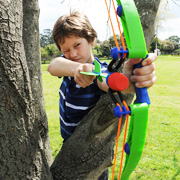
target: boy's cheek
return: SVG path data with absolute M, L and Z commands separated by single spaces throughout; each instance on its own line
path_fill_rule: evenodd
M 66 59 L 69 59 L 68 53 L 63 53 Z

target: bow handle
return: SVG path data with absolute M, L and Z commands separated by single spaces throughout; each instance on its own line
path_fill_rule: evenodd
M 144 103 L 151 104 L 147 89 L 146 87 L 142 88 L 138 88 L 135 86 L 135 82 L 134 85 L 134 86 L 136 94 L 136 100 L 133 102 L 138 103 Z M 144 67 L 142 65 L 142 61 L 148 57 L 148 54 L 146 57 L 141 60 L 141 62 L 133 66 L 135 67 L 133 69 Z

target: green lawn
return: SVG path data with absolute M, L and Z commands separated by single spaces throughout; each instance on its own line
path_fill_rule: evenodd
M 146 179 L 151 180 L 161 180 L 180 179 L 180 119 L 179 121 L 180 113 L 180 57 L 164 56 L 160 56 L 156 62 L 156 74 L 158 79 L 156 83 L 153 87 L 149 89 L 149 93 L 150 97 L 152 103 L 149 110 L 149 119 L 145 147 L 140 161 L 137 167 L 131 176 L 131 180 L 137 179 L 142 180 Z M 53 157 L 55 157 L 60 148 L 62 144 L 62 139 L 59 132 L 59 124 L 58 105 L 59 97 L 58 93 L 61 79 L 51 76 L 46 70 L 48 65 L 42 65 L 43 73 L 43 82 L 44 92 L 45 98 L 46 110 L 48 116 L 51 146 Z M 118 166 L 120 159 L 119 157 L 118 159 L 116 171 L 118 171 Z M 118 176 L 118 172 L 116 172 L 115 178 L 116 180 Z M 111 172 L 110 175 L 111 178 Z
M 62 139 L 60 135 L 59 115 L 59 105 L 59 88 L 62 80 L 59 78 L 51 76 L 46 70 L 48 65 L 47 64 L 43 65 L 42 64 L 43 76 L 43 88 L 45 101 L 46 111 L 48 118 L 49 132 L 50 136 L 51 150 L 54 158 L 59 151 L 61 147 L 62 143 Z

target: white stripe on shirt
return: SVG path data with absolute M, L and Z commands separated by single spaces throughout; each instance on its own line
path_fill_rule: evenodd
M 64 100 L 65 100 L 65 97 L 62 91 L 61 92 L 61 88 L 59 91 Z
M 71 108 L 74 109 L 82 110 L 86 110 L 90 107 L 82 106 L 78 106 L 71 104 L 67 102 L 65 102 L 66 106 Z
M 77 88 L 81 88 L 81 85 L 80 87 L 77 83 L 75 87 Z
M 107 71 L 107 68 L 102 68 L 101 71 L 101 73 L 103 73 Z
M 59 116 L 63 123 L 67 126 L 79 126 L 77 125 L 81 122 L 77 123 L 69 123 L 65 122 L 61 115 L 59 115 Z

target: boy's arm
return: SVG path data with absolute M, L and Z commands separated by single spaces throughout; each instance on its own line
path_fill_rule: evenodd
M 108 92 L 109 87 L 108 86 L 106 82 L 106 80 L 107 79 L 103 78 L 103 82 L 100 82 L 97 78 L 97 83 L 99 88 L 104 91 L 107 92 Z M 103 74 L 105 74 L 104 72 Z M 106 73 L 106 75 L 107 75 L 107 74 Z
M 76 68 L 80 65 L 80 63 L 71 61 L 62 57 L 58 57 L 58 58 L 53 59 L 50 63 L 47 70 L 48 70 L 49 73 L 54 76 L 60 77 L 65 76 L 69 76 L 74 77 L 74 72 Z
M 51 75 L 59 77 L 66 76 L 74 77 L 75 82 L 80 85 L 80 86 L 85 88 L 85 87 L 90 85 L 93 81 L 95 78 L 95 76 L 87 76 L 80 73 L 82 71 L 88 72 L 92 72 L 94 69 L 94 65 L 88 63 L 82 64 L 83 63 L 74 62 L 70 60 L 66 59 L 62 57 L 59 57 L 52 60 L 48 67 L 48 73 L 49 71 Z

